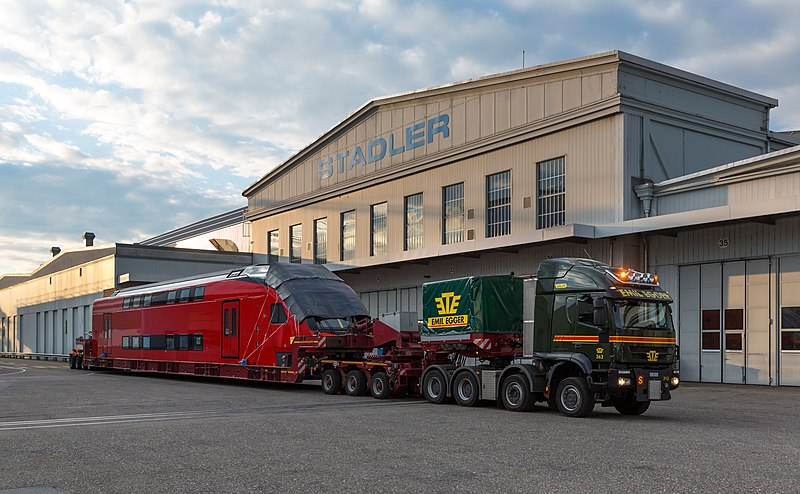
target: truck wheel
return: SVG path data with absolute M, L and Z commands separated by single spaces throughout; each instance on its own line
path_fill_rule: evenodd
M 641 402 L 637 401 L 633 393 L 629 393 L 624 396 L 613 399 L 613 405 L 618 412 L 624 415 L 642 415 L 649 407 L 651 402 L 647 401 Z
M 365 374 L 360 370 L 352 370 L 345 376 L 345 391 L 348 396 L 361 396 L 366 393 L 367 385 L 367 380 Z
M 447 401 L 447 385 L 444 376 L 440 370 L 431 370 L 425 377 L 423 381 L 423 394 L 426 400 L 434 404 L 441 404 Z
M 377 399 L 385 399 L 390 398 L 392 393 L 391 388 L 391 384 L 387 374 L 384 372 L 377 372 L 372 377 L 370 389 L 372 396 Z
M 322 388 L 324 393 L 332 395 L 340 392 L 342 387 L 342 380 L 340 372 L 336 369 L 328 369 L 324 371 L 322 378 Z
M 585 417 L 592 413 L 594 406 L 594 402 L 588 382 L 584 379 L 579 377 L 570 377 L 562 380 L 558 385 L 556 397 L 556 403 L 559 410 L 563 415 L 570 417 Z
M 479 388 L 477 380 L 471 373 L 466 371 L 459 374 L 455 379 L 453 384 L 455 401 L 460 405 L 470 407 L 475 406 L 479 400 Z
M 503 381 L 501 392 L 501 401 L 504 408 L 510 411 L 527 411 L 533 408 L 535 403 L 533 394 L 530 392 L 527 380 L 523 375 L 518 374 L 514 374 Z

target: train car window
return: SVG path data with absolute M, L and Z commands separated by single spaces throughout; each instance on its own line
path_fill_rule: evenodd
M 127 336 L 123 336 L 122 339 L 122 347 L 123 349 L 127 349 L 130 348 L 130 338 Z
M 190 299 L 191 288 L 185 288 L 181 289 L 179 293 L 179 297 L 178 301 L 182 303 L 183 302 L 188 302 Z
M 150 350 L 166 350 L 166 339 L 165 335 L 152 335 L 148 337 L 150 340 Z
M 182 335 L 178 335 L 179 339 L 179 345 L 178 349 L 181 350 L 188 350 L 189 348 L 189 335 L 185 334 L 180 334 Z
M 287 322 L 287 316 L 282 304 L 276 303 L 271 305 L 271 320 L 270 318 L 272 324 L 281 324 Z
M 140 337 L 138 336 L 134 336 L 132 337 L 131 338 L 131 348 L 134 349 L 140 349 Z
M 129 309 L 131 305 L 131 298 L 129 297 L 127 297 L 123 299 L 123 309 Z
M 152 293 L 151 305 L 153 306 L 162 305 L 166 304 L 167 298 L 167 292 L 161 292 L 153 294 Z
M 142 339 L 142 349 L 150 349 L 151 347 L 151 337 L 149 336 L 143 336 Z
M 166 335 L 165 345 L 165 349 L 168 350 L 174 350 L 175 348 L 175 335 Z
M 134 296 L 133 298 L 132 296 L 131 307 L 132 308 L 136 308 L 140 307 L 141 297 L 139 296 Z
M 193 289 L 192 298 L 193 301 L 199 301 L 203 300 L 205 287 L 204 286 L 200 286 Z
M 176 301 L 177 295 L 177 291 L 173 290 L 174 291 L 169 291 L 167 295 L 167 299 L 166 303 L 169 304 L 174 304 Z
M 149 294 L 143 296 L 142 307 L 147 307 L 151 306 L 152 296 L 153 295 Z
M 192 350 L 203 350 L 203 335 L 201 334 L 196 334 L 192 335 Z

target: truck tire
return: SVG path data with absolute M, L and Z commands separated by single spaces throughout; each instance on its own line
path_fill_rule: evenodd
M 435 404 L 441 404 L 448 401 L 447 392 L 447 383 L 441 371 L 437 370 L 432 370 L 424 377 L 422 389 L 423 395 L 428 402 Z
M 344 386 L 346 394 L 350 396 L 362 396 L 366 393 L 367 387 L 367 380 L 365 374 L 360 370 L 350 370 L 345 377 L 345 384 Z
M 556 397 L 556 403 L 559 410 L 562 414 L 568 417 L 585 417 L 590 415 L 595 405 L 588 382 L 584 378 L 578 377 L 569 377 L 562 380 L 558 385 Z
M 462 406 L 471 407 L 477 405 L 479 401 L 480 391 L 478 382 L 474 375 L 465 371 L 457 375 L 453 384 L 453 393 L 456 403 Z
M 528 411 L 532 409 L 535 403 L 534 397 L 529 388 L 529 384 L 524 376 L 520 374 L 513 374 L 503 381 L 500 398 L 503 406 L 506 410 L 513 411 Z
M 340 372 L 336 369 L 331 368 L 324 371 L 323 373 L 321 382 L 324 393 L 332 395 L 337 394 L 342 390 L 342 380 Z
M 642 415 L 649 407 L 651 402 L 647 401 L 641 402 L 637 401 L 633 393 L 627 393 L 625 396 L 613 399 L 614 408 L 621 414 L 626 415 Z
M 370 391 L 373 397 L 377 399 L 386 399 L 390 398 L 392 394 L 391 385 L 388 375 L 384 372 L 377 372 L 372 377 L 370 388 Z

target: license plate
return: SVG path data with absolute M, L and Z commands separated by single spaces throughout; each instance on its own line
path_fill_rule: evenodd
M 651 379 L 648 383 L 648 398 L 651 400 L 661 400 L 662 391 L 661 386 L 661 381 L 657 379 Z

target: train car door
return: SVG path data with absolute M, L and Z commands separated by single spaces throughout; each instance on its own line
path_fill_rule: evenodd
M 102 346 L 100 352 L 102 354 L 111 352 L 111 313 L 103 313 L 103 331 Z
M 222 335 L 221 356 L 224 358 L 239 358 L 239 300 L 235 301 L 228 301 L 222 302 Z

